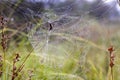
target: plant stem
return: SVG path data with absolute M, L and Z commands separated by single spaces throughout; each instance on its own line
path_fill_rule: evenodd
M 113 73 L 113 68 L 111 66 L 111 80 L 114 80 L 113 76 L 114 78 Z
M 6 72 L 5 72 L 6 71 L 6 63 L 5 60 L 6 60 L 6 49 L 3 47 L 3 66 L 4 68 L 3 68 L 3 71 L 4 71 L 4 76 L 3 77 L 4 77 L 4 80 L 6 80 Z M 6 34 L 4 33 L 4 26 L 2 30 L 2 35 Z M 4 46 L 4 45 L 3 45 Z
M 3 64 L 4 70 L 3 68 L 4 74 L 3 78 L 4 76 L 4 80 L 6 80 L 6 61 L 5 63 L 6 59 L 6 52 L 7 51 L 3 50 L 3 58 L 4 56 L 3 60 Z

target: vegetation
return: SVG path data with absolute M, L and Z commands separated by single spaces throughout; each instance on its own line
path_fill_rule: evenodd
M 37 17 L 31 18 L 25 22 L 21 20 L 20 16 L 11 13 L 9 16 L 5 14 L 6 15 L 0 16 L 0 37 L 1 35 L 0 42 L 1 42 L 0 49 L 0 80 L 119 80 L 120 68 L 119 58 L 120 54 L 120 48 L 119 50 L 120 42 L 119 44 L 120 38 L 119 23 L 116 23 L 112 22 L 108 24 L 108 22 L 104 23 L 88 15 L 76 18 L 75 16 L 68 16 L 61 19 L 60 19 L 59 15 L 55 15 L 55 13 L 53 12 L 48 11 L 47 14 L 50 14 L 50 19 L 54 20 L 55 19 L 59 19 L 59 21 L 59 25 L 56 20 L 54 23 L 45 22 L 44 17 L 40 18 Z M 11 20 L 14 16 L 16 20 Z

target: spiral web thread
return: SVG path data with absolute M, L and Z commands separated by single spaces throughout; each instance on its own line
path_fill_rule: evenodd
M 28 30 L 28 36 L 29 40 L 31 43 L 34 49 L 35 53 L 39 53 L 35 55 L 43 56 L 42 57 L 44 58 L 46 56 L 50 58 L 46 58 L 48 62 L 49 61 L 52 60 L 50 55 L 48 54 L 52 54 L 53 58 L 55 58 L 57 54 L 58 55 L 60 56 L 57 56 L 61 62 L 60 64 L 62 63 L 62 59 L 63 60 L 66 58 L 62 56 L 64 55 L 68 55 L 65 57 L 67 57 L 72 54 L 67 54 L 70 53 L 65 50 L 58 49 L 59 50 L 54 52 L 52 51 L 57 49 L 53 46 L 57 47 L 62 41 L 69 42 L 70 42 L 70 44 L 74 45 L 71 38 L 68 37 L 70 36 L 63 36 L 66 34 L 70 34 L 72 35 L 76 33 L 76 31 L 74 31 L 80 27 L 78 25 L 82 26 L 85 25 L 79 29 L 83 29 L 88 26 L 91 21 L 85 22 L 84 21 L 84 17 L 91 13 L 92 12 L 97 10 L 101 8 L 101 4 L 103 8 L 107 6 L 103 4 L 105 4 L 108 0 L 106 0 L 103 2 L 98 3 L 95 9 L 93 9 L 86 11 L 80 12 L 83 13 L 79 16 L 73 16 L 68 13 L 72 12 L 73 8 L 76 4 L 76 2 L 71 3 L 70 5 L 61 7 L 59 8 L 55 8 L 56 11 L 63 11 L 64 9 L 64 12 L 61 12 L 59 15 L 54 12 L 54 10 L 50 9 L 49 11 L 42 14 L 42 19 L 38 19 L 38 21 L 37 22 L 35 16 L 40 17 L 41 17 L 38 10 L 38 13 L 36 13 L 29 8 L 27 8 L 25 12 L 23 9 L 24 8 L 19 7 L 19 4 L 22 3 L 22 0 L 19 1 L 21 2 L 15 3 L 18 5 L 15 7 L 19 8 L 19 14 L 21 14 L 24 19 L 28 20 L 28 15 L 30 19 L 36 21 L 36 22 L 29 21 Z M 116 2 L 115 0 L 114 4 L 109 7 L 99 18 L 104 17 L 104 15 L 105 15 L 114 8 L 115 5 L 116 7 Z M 85 32 L 80 30 L 78 30 L 77 34 L 79 36 L 81 36 L 83 34 L 87 37 L 85 38 L 89 38 L 89 31 Z M 50 31 L 42 28 L 47 26 L 46 25 L 47 22 L 52 23 L 53 27 L 54 28 Z M 11 2 L 10 2 L 5 6 L 12 6 L 9 4 L 15 4 Z M 8 16 L 11 17 L 12 13 Z M 69 50 L 72 52 L 75 50 Z M 15 12 L 13 9 L 13 13 Z M 53 39 L 52 41 L 52 37 L 54 37 Z M 23 13 L 20 12 L 21 10 Z M 78 33 L 79 31 L 81 32 L 79 33 Z M 80 57 L 83 58 L 83 56 Z M 86 58 L 82 59 L 85 60 L 85 59 Z M 2 12 L 1 14 L 3 14 Z M 50 52 L 52 53 L 49 53 Z M 62 53 L 64 54 L 61 54 Z
M 52 62 L 51 65 L 54 64 L 55 60 L 54 59 L 56 56 L 57 55 L 60 55 L 58 56 L 57 56 L 58 58 L 59 60 L 57 61 L 61 61 L 65 59 L 65 57 L 63 57 L 66 53 L 67 53 L 69 52 L 64 51 L 61 57 L 59 51 L 60 50 L 56 51 L 57 49 L 53 47 L 53 46 L 57 47 L 57 45 L 59 45 L 62 40 L 63 40 L 67 41 L 65 40 L 67 39 L 69 43 L 70 39 L 69 41 L 65 36 L 61 36 L 61 35 L 65 35 L 61 33 L 70 34 L 71 34 L 71 35 L 77 32 L 74 31 L 77 29 L 78 29 L 78 25 L 84 26 L 83 25 L 85 26 L 79 29 L 81 29 L 87 27 L 88 24 L 92 22 L 90 21 L 89 20 L 86 24 L 86 22 L 82 22 L 85 20 L 83 20 L 85 16 L 86 16 L 90 13 L 102 7 L 100 6 L 102 3 L 103 7 L 102 5 L 103 8 L 107 6 L 105 5 L 104 4 L 108 1 L 106 0 L 106 1 L 98 3 L 96 8 L 85 12 L 81 12 L 84 13 L 80 16 L 72 16 L 67 13 L 71 11 L 73 6 L 77 4 L 75 2 L 69 5 L 70 6 L 65 6 L 64 8 L 64 6 L 60 8 L 56 8 L 55 10 L 66 10 L 60 15 L 55 14 L 57 13 L 52 12 L 48 12 L 44 13 L 42 19 L 40 23 L 39 23 L 40 25 L 38 26 L 35 24 L 30 25 L 33 27 L 37 26 L 38 27 L 36 31 L 35 32 L 30 29 L 29 28 L 30 34 L 28 34 L 29 36 L 29 41 L 30 41 L 32 45 L 35 50 L 36 55 L 39 55 L 48 62 L 52 60 L 53 64 Z M 46 25 L 44 25 L 48 22 L 52 23 L 53 27 L 53 31 L 52 29 L 51 31 L 42 29 L 42 27 L 46 27 Z M 105 16 L 103 15 L 105 15 L 116 5 L 116 1 L 115 1 L 112 6 L 111 6 L 100 16 L 98 17 L 100 18 Z M 89 31 L 85 32 L 79 32 L 81 33 L 77 34 L 81 36 L 82 34 L 86 36 L 86 38 L 89 38 Z M 86 58 L 81 54 L 80 58 L 82 59 L 81 62 L 82 60 L 81 64 L 85 63 Z M 61 64 L 62 66 L 62 62 L 59 62 L 59 66 Z M 60 22 L 60 20 L 64 19 L 65 17 L 65 20 L 64 20 Z M 55 37 L 54 38 L 52 41 L 51 37 Z M 48 54 L 52 54 L 53 57 L 52 57 Z M 86 55 L 87 55 L 87 52 L 83 53 Z M 67 58 L 69 55 L 71 54 L 67 54 Z M 56 52 L 52 52 L 53 50 Z M 51 11 L 53 11 L 52 8 Z M 54 44 L 56 43 L 56 46 Z M 65 23 L 63 22 L 66 21 Z M 37 43 L 37 47 L 36 45 Z

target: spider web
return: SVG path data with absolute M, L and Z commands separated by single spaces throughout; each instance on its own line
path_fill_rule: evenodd
M 24 8 L 24 6 L 19 6 L 20 4 L 20 2 L 15 3 L 13 2 L 8 2 L 8 4 L 6 4 L 6 7 L 11 7 L 9 8 L 13 10 L 10 15 L 8 14 L 1 13 L 2 15 L 7 16 L 10 18 L 12 18 L 16 12 L 20 15 L 16 15 L 17 17 L 21 16 L 27 24 L 28 38 L 30 42 L 33 47 L 36 54 L 34 55 L 37 55 L 43 58 L 45 58 L 46 61 L 50 63 L 51 67 L 54 62 L 57 63 L 55 60 L 57 58 L 59 62 L 57 65 L 60 66 L 63 64 L 63 60 L 67 59 L 70 56 L 74 54 L 74 51 L 79 51 L 78 47 L 79 48 L 83 48 L 83 52 L 81 52 L 80 59 L 81 62 L 80 63 L 84 65 L 86 58 L 86 56 L 90 48 L 89 46 L 85 46 L 85 43 L 75 40 L 71 37 L 76 36 L 84 37 L 85 35 L 85 39 L 89 39 L 89 32 L 88 28 L 86 31 L 87 26 L 92 22 L 90 21 L 85 22 L 84 18 L 95 11 L 97 11 L 102 8 L 104 8 L 108 5 L 105 5 L 108 0 L 105 0 L 107 1 L 97 3 L 94 9 L 93 8 L 89 10 L 82 11 L 80 10 L 81 15 L 74 15 L 70 14 L 74 8 L 75 4 L 76 5 L 78 4 L 75 2 L 73 2 L 70 4 L 69 5 L 58 8 L 50 9 L 45 12 L 41 14 L 38 13 L 40 12 L 39 10 L 36 14 L 32 9 L 28 8 Z M 94 17 L 99 19 L 102 18 L 113 9 L 116 5 L 116 0 L 112 5 L 107 8 L 100 16 L 96 16 Z M 48 30 L 50 29 L 45 27 L 49 27 L 51 23 L 52 25 L 52 30 Z M 17 21 L 17 18 L 14 18 L 12 22 Z M 59 14 L 55 12 L 60 12 L 60 13 Z M 22 5 L 26 5 L 28 4 L 24 4 Z M 40 61 L 42 62 L 42 58 Z M 23 24 L 22 21 L 21 23 Z M 61 12 L 59 11 L 63 11 Z M 86 50 L 87 48 L 87 52 Z M 15 5 L 16 4 L 18 5 Z M 64 45 L 65 44 L 67 45 Z M 62 47 L 63 46 L 65 47 Z
M 60 60 L 57 61 L 61 61 L 59 63 L 59 65 L 63 63 L 62 61 L 67 57 L 73 54 L 74 54 L 75 49 L 72 46 L 78 45 L 80 48 L 88 49 L 89 52 L 89 47 L 86 47 L 83 42 L 79 42 L 79 43 L 75 40 L 70 37 L 72 37 L 71 35 L 81 36 L 81 38 L 83 34 L 87 40 L 88 38 L 89 40 L 89 32 L 88 28 L 86 31 L 87 26 L 92 22 L 90 21 L 84 21 L 84 18 L 95 11 L 97 11 L 102 8 L 104 8 L 108 5 L 105 5 L 107 1 L 107 0 L 106 1 L 98 3 L 94 9 L 92 9 L 85 11 L 80 11 L 81 13 L 81 15 L 77 16 L 75 16 L 68 13 L 72 12 L 73 8 L 76 4 L 75 2 L 71 3 L 70 5 L 61 7 L 59 8 L 51 9 L 46 12 L 42 15 L 42 20 L 39 20 L 41 21 L 37 23 L 39 24 L 33 24 L 29 25 L 28 30 L 30 33 L 28 34 L 29 38 L 29 42 L 30 41 L 32 45 L 35 50 L 35 53 L 39 53 L 36 55 L 41 55 L 45 58 L 47 56 L 46 60 L 49 61 L 51 61 L 51 57 L 53 59 L 57 57 L 58 59 L 58 56 Z M 100 16 L 99 16 L 94 17 L 99 19 L 102 18 L 112 10 L 116 4 L 116 2 L 112 4 L 114 5 L 108 7 Z M 82 52 L 80 58 L 82 62 L 81 63 L 81 64 L 85 63 L 86 57 L 87 52 Z M 52 24 L 52 30 L 49 30 L 44 27 L 49 27 L 49 24 Z M 67 45 L 68 46 L 64 45 L 66 48 L 61 48 L 61 45 L 59 45 L 63 43 L 66 43 Z M 59 11 L 63 11 L 58 14 L 53 10 Z M 50 56 L 51 54 L 52 56 L 52 57 Z M 84 24 L 84 28 L 83 26 Z M 31 28 L 32 26 L 32 30 Z M 74 42 L 76 41 L 76 43 Z M 69 46 L 69 50 L 68 48 Z M 84 54 L 86 55 L 83 55 Z M 51 64 L 52 66 L 52 63 Z

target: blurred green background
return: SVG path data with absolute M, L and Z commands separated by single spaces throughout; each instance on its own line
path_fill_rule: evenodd
M 120 68 L 119 58 L 120 54 L 120 48 L 119 50 L 120 42 L 120 19 L 119 21 L 120 16 L 118 8 L 115 8 L 116 5 L 119 5 L 117 3 L 109 5 L 102 1 L 97 0 L 92 3 L 84 0 L 67 0 L 63 1 L 49 0 L 37 2 L 28 0 L 10 0 L 12 1 L 4 0 L 0 0 L 0 15 L 6 17 L 4 18 L 8 20 L 5 30 L 11 38 L 8 41 L 8 46 L 6 54 L 7 56 L 6 61 L 7 65 L 6 70 L 7 80 L 11 80 L 11 76 L 12 72 L 11 73 L 13 55 L 16 53 L 19 53 L 21 57 L 17 65 L 18 66 L 23 62 L 28 54 L 31 53 L 30 57 L 28 58 L 22 71 L 16 79 L 17 80 L 30 80 L 29 77 L 31 74 L 32 76 L 31 80 L 110 80 L 109 58 L 109 54 L 107 50 L 109 46 L 113 45 L 115 49 L 114 54 L 115 52 L 115 65 L 113 70 L 114 76 L 114 80 L 119 80 Z M 2 48 L 0 45 L 0 53 L 2 56 Z M 50 24 L 51 24 L 53 29 L 49 30 Z M 0 32 L 1 34 L 1 27 Z

